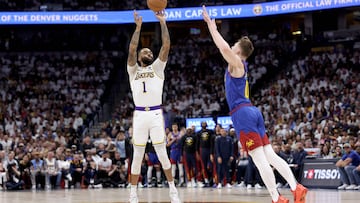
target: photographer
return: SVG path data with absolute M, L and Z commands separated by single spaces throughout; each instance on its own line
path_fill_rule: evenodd
M 21 174 L 19 170 L 18 171 L 18 167 L 15 163 L 11 163 L 7 165 L 7 179 L 6 186 L 7 190 L 21 190 L 23 189 L 24 183 L 21 179 Z
M 24 155 L 22 159 L 19 163 L 19 169 L 21 174 L 21 178 L 24 182 L 24 189 L 30 189 L 32 185 L 31 182 L 31 177 L 30 179 L 31 174 L 30 171 L 31 163 L 29 159 L 29 155 Z
M 125 185 L 127 180 L 127 171 L 124 165 L 119 152 L 115 152 L 115 156 L 112 162 L 112 169 L 109 173 L 109 175 L 111 179 L 111 183 L 113 186 L 114 187 L 119 187 L 119 185 Z

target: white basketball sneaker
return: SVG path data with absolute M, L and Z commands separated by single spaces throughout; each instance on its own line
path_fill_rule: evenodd
M 178 192 L 176 188 L 170 188 L 169 197 L 170 195 L 171 203 L 181 203 L 180 198 L 179 200 Z
M 130 194 L 130 196 L 129 203 L 138 203 L 139 202 L 138 198 L 136 194 Z

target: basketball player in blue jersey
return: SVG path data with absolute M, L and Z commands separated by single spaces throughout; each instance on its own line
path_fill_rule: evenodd
M 290 186 L 294 196 L 294 203 L 304 203 L 307 190 L 305 187 L 297 183 L 293 174 L 287 163 L 274 152 L 265 133 L 265 127 L 263 118 L 261 113 L 256 107 L 252 106 L 249 97 L 249 86 L 247 76 L 248 72 L 246 60 L 252 53 L 254 49 L 252 43 L 248 37 L 243 37 L 231 47 L 229 45 L 218 32 L 215 20 L 210 18 L 206 10 L 205 6 L 203 6 L 203 16 L 204 20 L 207 24 L 210 33 L 215 44 L 228 64 L 225 76 L 225 90 L 227 100 L 229 107 L 232 121 L 236 132 L 242 145 L 248 152 L 257 167 L 264 182 L 272 198 L 272 203 L 287 203 L 290 201 L 279 194 L 276 188 L 276 184 L 275 177 L 270 164 L 286 179 Z
M 169 133 L 167 137 L 167 147 L 170 147 L 170 161 L 172 165 L 172 174 L 173 178 L 175 178 L 176 172 L 176 166 L 178 166 L 179 173 L 179 177 L 178 186 L 182 186 L 184 182 L 184 174 L 183 161 L 181 151 L 182 146 L 181 143 L 181 138 L 182 136 L 177 123 L 173 123 L 172 126 L 172 132 Z
M 162 43 L 158 58 L 153 61 L 153 54 L 151 50 L 147 48 L 141 49 L 137 57 L 137 51 L 142 23 L 142 17 L 134 10 L 134 17 L 136 28 L 131 39 L 129 47 L 129 53 L 127 63 L 127 70 L 129 77 L 130 85 L 135 106 L 135 110 L 133 116 L 133 159 L 131 167 L 131 178 L 130 203 L 138 203 L 137 191 L 137 187 L 142 161 L 144 156 L 145 148 L 149 135 L 159 160 L 162 166 L 169 185 L 171 203 L 181 203 L 178 194 L 171 172 L 171 165 L 166 148 L 166 139 L 163 115 L 161 108 L 164 78 L 164 72 L 170 48 L 170 38 L 166 22 L 165 12 L 163 11 L 154 14 L 160 23 Z

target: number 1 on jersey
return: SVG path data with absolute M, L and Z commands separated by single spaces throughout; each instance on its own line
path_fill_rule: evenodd
M 146 93 L 147 92 L 146 89 L 145 81 L 141 82 L 143 83 L 143 93 Z

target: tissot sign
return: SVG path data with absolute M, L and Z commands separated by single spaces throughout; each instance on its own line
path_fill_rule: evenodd
M 319 163 L 313 162 L 315 163 L 304 163 L 303 171 L 302 172 L 301 183 L 306 186 L 310 187 L 325 188 L 337 188 L 341 183 L 340 178 L 340 174 L 334 162 L 317 162 Z

